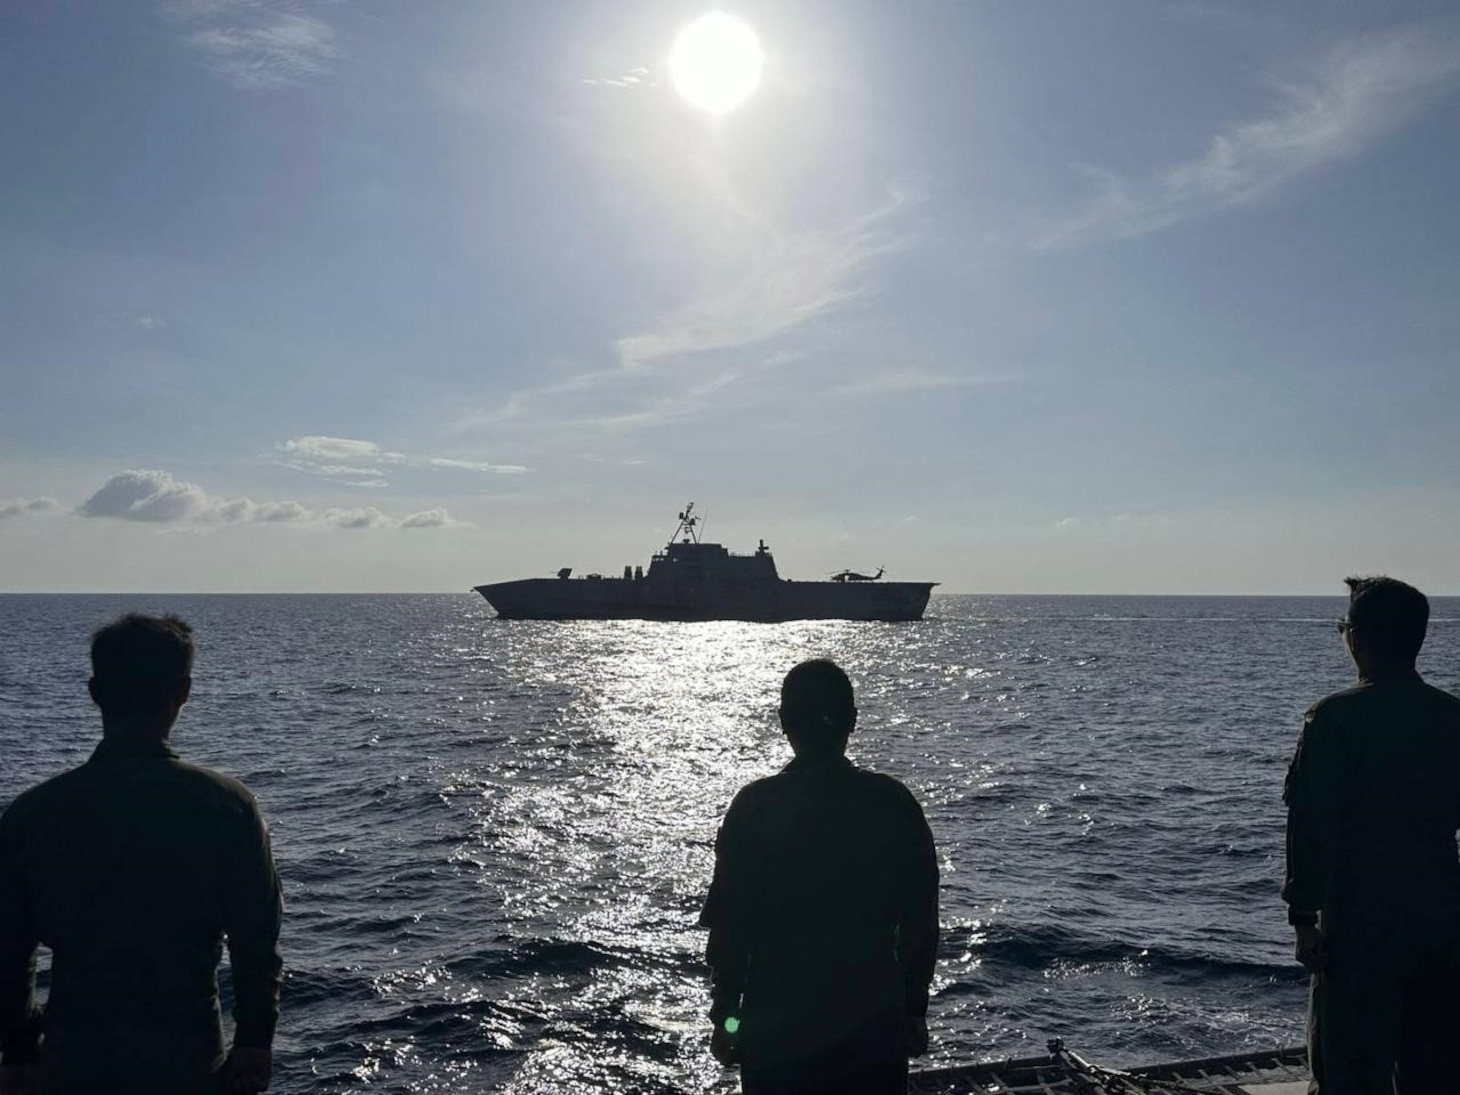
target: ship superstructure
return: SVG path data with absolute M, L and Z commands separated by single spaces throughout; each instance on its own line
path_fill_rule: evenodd
M 593 574 L 574 579 L 571 568 L 559 570 L 556 578 L 536 578 L 475 586 L 501 618 L 547 620 L 598 619 L 632 619 L 682 621 L 727 620 L 771 622 L 812 619 L 900 621 L 921 620 L 935 582 L 883 581 L 880 568 L 875 577 L 845 570 L 825 581 L 796 581 L 780 578 L 771 551 L 762 538 L 753 554 L 736 553 L 701 539 L 701 518 L 690 503 L 679 515 L 678 525 L 665 547 L 651 557 L 648 568 L 626 566 L 620 578 Z

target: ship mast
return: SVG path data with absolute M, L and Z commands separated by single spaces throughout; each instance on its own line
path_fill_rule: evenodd
M 690 502 L 678 515 L 679 523 L 668 541 L 671 546 L 682 538 L 682 542 L 698 544 L 700 540 L 700 533 L 697 528 L 703 518 L 693 514 L 694 503 Z

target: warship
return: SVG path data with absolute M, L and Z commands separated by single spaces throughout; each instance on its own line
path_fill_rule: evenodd
M 652 556 L 648 568 L 625 566 L 621 578 L 592 573 L 580 578 L 572 578 L 572 568 L 559 569 L 556 578 L 533 578 L 474 586 L 503 619 L 547 620 L 624 619 L 663 621 L 740 621 L 774 623 L 797 620 L 914 621 L 922 618 L 935 582 L 883 581 L 881 568 L 873 575 L 844 569 L 825 580 L 797 581 L 780 578 L 770 550 L 763 539 L 752 554 L 734 553 L 719 544 L 701 541 L 701 519 L 691 502 L 679 515 L 679 522 L 665 547 Z

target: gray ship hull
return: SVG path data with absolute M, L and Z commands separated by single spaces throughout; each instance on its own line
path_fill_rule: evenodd
M 724 620 L 773 623 L 798 620 L 913 621 L 922 618 L 935 583 L 882 581 L 854 582 L 774 580 L 768 583 L 663 587 L 646 579 L 598 578 L 569 580 L 546 578 L 504 582 L 474 587 L 504 619 L 553 620 L 589 620 L 632 619 L 663 621 L 701 621 Z
M 922 619 L 934 582 L 881 581 L 882 569 L 870 576 L 845 569 L 826 581 L 794 581 L 782 579 L 764 539 L 752 554 L 732 553 L 720 544 L 702 542 L 697 527 L 700 522 L 692 503 L 679 514 L 679 526 L 668 544 L 652 556 L 648 569 L 625 566 L 622 578 L 594 574 L 573 579 L 571 568 L 560 569 L 557 578 L 535 578 L 474 586 L 503 619 L 560 620 L 744 621 L 773 623 L 799 620 L 910 621 Z

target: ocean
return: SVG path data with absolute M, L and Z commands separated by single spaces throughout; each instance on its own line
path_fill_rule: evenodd
M 900 777 L 923 802 L 941 853 L 943 938 L 930 1018 L 933 1064 L 1035 1054 L 1055 1035 L 1087 1057 L 1114 1064 L 1227 1053 L 1300 1041 L 1305 991 L 1278 896 L 1282 867 L 1282 781 L 1306 705 L 1354 678 L 1333 622 L 1346 608 L 1344 598 L 937 596 L 921 624 L 503 623 L 474 594 L 403 596 L 2 596 L 0 609 L 0 807 L 26 786 L 86 759 L 100 731 L 85 690 L 89 631 L 126 610 L 178 612 L 196 628 L 195 689 L 173 736 L 184 757 L 238 775 L 254 790 L 270 822 L 289 909 L 282 943 L 287 965 L 274 1092 L 731 1092 L 735 1081 L 708 1057 L 703 933 L 695 927 L 720 816 L 739 785 L 777 769 L 789 756 L 775 720 L 779 679 L 800 658 L 829 655 L 848 668 L 862 714 L 850 751 L 858 762 Z M 1460 599 L 1438 599 L 1421 669 L 1434 684 L 1460 691 Z

